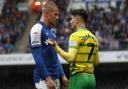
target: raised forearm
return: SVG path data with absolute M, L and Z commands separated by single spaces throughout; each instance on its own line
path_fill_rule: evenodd
M 54 47 L 56 48 L 55 49 L 57 52 L 58 53 L 67 61 L 69 62 L 73 61 L 76 55 L 77 50 L 75 49 L 69 49 L 69 51 L 67 52 L 63 51 L 58 45 Z

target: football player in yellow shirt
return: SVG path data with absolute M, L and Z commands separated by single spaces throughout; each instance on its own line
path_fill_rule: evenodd
M 68 52 L 63 51 L 58 45 L 55 41 L 51 40 L 49 40 L 49 44 L 53 45 L 56 51 L 68 62 L 69 62 L 70 66 L 70 76 L 68 85 L 68 89 L 95 89 L 96 83 L 94 73 L 94 66 L 98 64 L 99 62 L 98 46 L 98 42 L 96 37 L 86 28 L 86 24 L 88 19 L 88 15 L 86 11 L 82 9 L 76 9 L 71 12 L 72 18 L 70 22 L 71 26 L 71 28 L 75 30 L 70 36 L 69 41 L 69 47 Z

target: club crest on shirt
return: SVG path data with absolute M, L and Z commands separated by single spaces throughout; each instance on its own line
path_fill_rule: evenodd
M 50 40 L 50 38 L 46 39 L 46 41 L 44 42 L 47 46 L 48 44 L 48 40 Z

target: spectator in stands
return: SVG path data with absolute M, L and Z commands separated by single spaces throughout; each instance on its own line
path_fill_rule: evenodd
M 0 54 L 4 54 L 5 52 L 4 48 L 2 43 L 0 43 Z
M 30 43 L 31 49 L 33 56 L 34 59 L 36 64 L 36 67 L 34 71 L 34 78 L 35 84 L 37 89 L 60 89 L 59 78 L 59 76 L 62 80 L 65 86 L 67 87 L 67 83 L 68 81 L 64 73 L 61 65 L 59 60 L 57 56 L 57 54 L 52 46 L 48 45 L 47 40 L 50 38 L 55 40 L 56 38 L 56 37 L 53 31 L 52 32 L 52 28 L 54 28 L 56 24 L 56 22 L 58 18 L 59 13 L 58 12 L 58 8 L 54 2 L 48 1 L 43 7 L 42 12 L 43 12 L 39 22 L 36 23 L 32 28 L 30 34 Z
M 97 65 L 99 63 L 98 46 L 98 42 L 96 37 L 88 30 L 86 26 L 88 18 L 88 15 L 85 10 L 81 9 L 77 9 L 77 10 L 72 11 L 72 18 L 70 22 L 71 24 L 71 28 L 75 30 L 70 36 L 69 43 L 69 47 L 68 52 L 63 51 L 54 40 L 48 40 L 48 43 L 52 45 L 55 49 L 64 59 L 70 63 L 70 76 L 69 80 L 68 89 L 95 89 L 95 85 L 96 85 L 95 81 L 94 72 L 94 65 Z
M 88 27 L 92 33 L 94 33 L 97 37 L 100 45 L 99 46 L 99 50 L 116 50 L 125 49 L 125 51 L 128 47 L 128 45 L 126 35 L 127 35 L 124 31 L 126 23 L 127 23 L 128 13 L 128 8 L 120 9 L 117 11 L 117 9 L 110 6 L 111 7 L 102 8 L 96 7 L 92 10 L 89 9 L 88 11 L 89 13 L 89 25 Z M 58 43 L 62 49 L 67 50 L 66 44 L 67 45 L 69 45 L 64 43 L 66 43 L 68 39 L 65 39 L 69 37 L 69 33 L 65 35 L 66 34 L 61 34 L 61 31 L 57 31 L 57 39 L 58 37 L 57 41 L 60 43 Z M 66 16 L 65 13 L 62 13 L 60 17 L 61 17 L 61 20 L 60 18 L 57 26 L 57 29 L 61 29 L 61 27 L 64 23 L 64 25 L 67 24 L 67 23 L 64 18 Z M 123 39 L 123 43 L 122 45 L 122 41 Z M 126 6 L 127 8 L 127 5 Z
M 17 1 L 15 0 L 11 1 L 9 0 L 5 0 L 5 4 L 4 2 L 2 13 L 0 17 L 0 39 L 1 47 L 2 45 L 4 52 L 5 50 L 7 54 L 8 53 L 15 51 L 13 50 L 9 51 L 10 49 L 10 47 L 14 49 L 15 49 L 15 45 L 17 41 L 18 38 L 19 40 L 19 37 L 23 35 L 24 29 L 26 29 L 27 24 L 26 26 L 26 24 L 27 20 L 26 22 L 27 14 L 25 13 L 17 10 L 17 9 L 16 5 L 15 5 Z M 10 40 L 9 43 L 7 42 L 8 38 Z
M 4 43 L 5 52 L 7 53 L 11 53 L 14 49 L 14 47 L 11 43 L 11 39 L 9 38 L 7 38 L 5 44 Z
M 58 45 L 60 45 L 62 48 L 62 50 L 63 48 L 66 52 L 68 48 L 68 39 L 70 31 L 69 30 L 66 26 L 63 25 L 62 24 L 60 29 L 58 29 L 57 39 Z

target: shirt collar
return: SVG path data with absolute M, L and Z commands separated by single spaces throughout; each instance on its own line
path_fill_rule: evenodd
M 88 30 L 88 29 L 84 27 L 80 27 L 77 29 L 77 33 L 79 31 Z
M 51 30 L 51 27 L 46 26 L 42 21 L 38 21 L 38 23 L 39 23 L 45 27 L 47 29 Z

